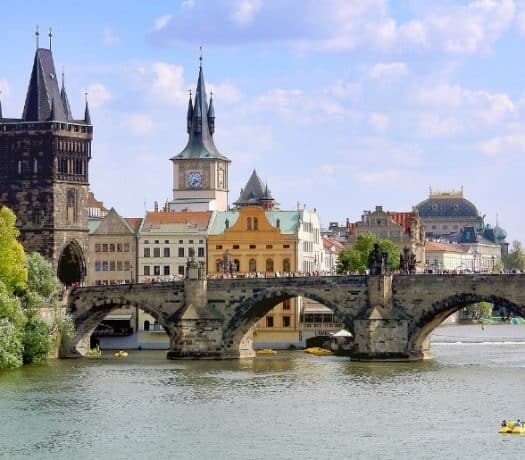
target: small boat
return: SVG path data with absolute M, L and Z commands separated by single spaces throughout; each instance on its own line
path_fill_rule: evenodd
M 264 348 L 259 350 L 258 351 L 257 349 L 256 354 L 265 355 L 274 355 L 278 352 L 270 348 Z
M 506 434 L 525 434 L 525 428 L 524 424 L 520 422 L 520 423 L 514 421 L 510 421 L 505 424 L 506 425 L 501 425 L 499 429 L 499 433 Z
M 318 356 L 331 355 L 334 353 L 330 350 L 324 348 L 318 347 L 309 347 L 311 348 L 306 348 L 304 351 L 307 353 L 313 354 Z
M 127 351 L 123 351 L 121 350 L 117 352 L 113 355 L 116 357 L 126 357 L 128 356 L 128 352 Z
M 97 357 L 101 356 L 102 353 L 98 346 L 96 347 L 91 349 L 86 352 L 86 356 L 89 357 Z

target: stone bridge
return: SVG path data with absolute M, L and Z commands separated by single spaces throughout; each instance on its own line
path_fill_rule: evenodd
M 525 275 L 472 275 L 397 275 L 269 278 L 208 280 L 199 278 L 167 283 L 119 285 L 112 286 L 76 288 L 70 295 L 67 307 L 76 327 L 76 336 L 68 351 L 69 354 L 85 354 L 91 334 L 104 317 L 116 308 L 137 306 L 154 317 L 165 329 L 170 338 L 168 358 L 221 359 L 253 357 L 252 338 L 255 324 L 278 303 L 295 296 L 302 296 L 319 302 L 332 309 L 354 336 L 353 348 L 350 355 L 353 359 L 368 360 L 419 360 L 431 357 L 429 334 L 448 316 L 470 304 L 485 301 L 505 307 L 515 315 L 525 316 Z

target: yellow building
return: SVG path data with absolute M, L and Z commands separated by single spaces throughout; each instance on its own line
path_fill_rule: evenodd
M 244 206 L 235 211 L 215 212 L 208 236 L 208 276 L 254 277 L 259 276 L 281 276 L 296 272 L 298 265 L 298 250 L 299 242 L 298 235 L 301 224 L 302 211 L 291 211 L 265 210 L 258 206 Z M 263 344 L 277 347 L 299 342 L 299 307 L 297 299 L 291 299 L 275 306 L 257 325 L 254 336 L 257 349 Z M 226 260 L 231 260 L 231 267 L 225 267 Z

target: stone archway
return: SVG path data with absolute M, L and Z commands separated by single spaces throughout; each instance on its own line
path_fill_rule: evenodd
M 72 285 L 78 283 L 82 283 L 86 277 L 86 263 L 84 254 L 81 247 L 76 240 L 72 240 L 64 247 L 58 261 L 57 275 L 61 282 L 66 285 Z
M 462 294 L 457 294 L 434 303 L 430 312 L 419 318 L 409 333 L 408 342 L 408 351 L 422 353 L 423 356 L 431 356 L 430 347 L 430 337 L 433 331 L 449 316 L 467 306 L 476 303 L 483 302 L 487 302 L 504 307 L 509 311 L 519 316 L 525 315 L 525 308 L 506 299 L 501 297 L 495 296 L 478 295 L 470 293 L 464 293 Z

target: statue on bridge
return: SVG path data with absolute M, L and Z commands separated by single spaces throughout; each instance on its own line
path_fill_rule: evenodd
M 368 257 L 368 266 L 370 275 L 382 275 L 389 274 L 391 269 L 390 264 L 389 256 L 388 252 L 384 251 L 382 252 L 378 243 L 374 243 L 374 249 L 370 253 Z
M 234 273 L 236 269 L 236 265 L 228 250 L 224 251 L 222 269 L 224 275 L 226 275 L 230 277 Z
M 401 272 L 407 274 L 416 272 L 416 257 L 414 253 L 406 246 L 405 246 L 402 251 L 400 255 L 400 268 Z

